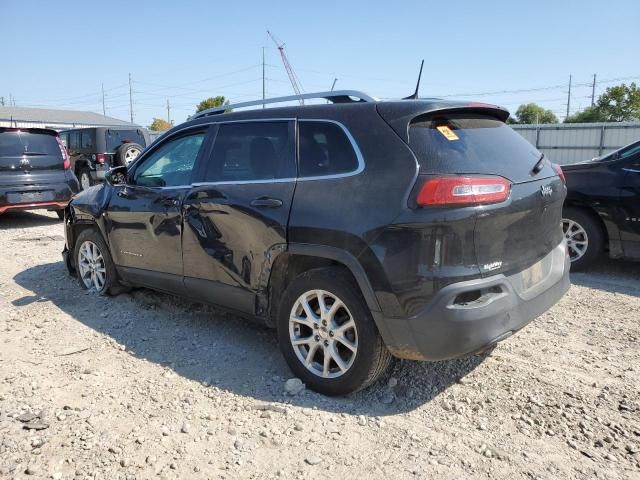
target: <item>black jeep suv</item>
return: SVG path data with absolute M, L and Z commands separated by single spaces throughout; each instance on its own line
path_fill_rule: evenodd
M 72 168 L 78 179 L 83 190 L 103 180 L 107 170 L 116 166 L 127 166 L 141 153 L 143 149 L 151 143 L 147 132 L 141 128 L 129 127 L 90 127 L 63 131 L 59 134 L 70 155 Z
M 409 359 L 430 360 L 449 359 L 479 352 L 510 336 L 555 304 L 569 287 L 569 260 L 561 226 L 562 203 L 567 192 L 558 169 L 504 123 L 509 112 L 493 105 L 433 100 L 380 101 L 359 92 L 347 91 L 316 94 L 335 103 L 223 112 L 253 103 L 209 110 L 170 131 L 128 167 L 111 170 L 104 185 L 79 194 L 67 209 L 65 260 L 84 288 L 113 293 L 124 286 L 143 286 L 215 304 L 276 327 L 281 349 L 291 369 L 311 388 L 329 395 L 346 394 L 368 385 L 381 375 L 393 356 Z

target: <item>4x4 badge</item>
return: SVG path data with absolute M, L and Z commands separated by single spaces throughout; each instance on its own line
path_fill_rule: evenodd
M 544 185 L 540 187 L 540 192 L 543 198 L 544 197 L 550 197 L 553 193 L 553 189 L 551 185 Z

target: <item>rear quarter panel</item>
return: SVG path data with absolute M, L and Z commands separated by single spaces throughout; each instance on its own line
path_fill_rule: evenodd
M 346 251 L 361 263 L 384 311 L 392 312 L 397 310 L 392 288 L 384 271 L 382 259 L 386 253 L 383 248 L 374 248 L 375 241 L 406 207 L 408 195 L 417 174 L 417 166 L 415 158 L 407 146 L 382 119 L 377 113 L 374 105 L 346 108 L 332 106 L 333 116 L 328 118 L 342 123 L 351 133 L 364 159 L 364 171 L 355 175 L 329 179 L 305 179 L 297 182 L 288 228 L 288 239 L 290 243 L 313 244 L 335 247 Z M 314 115 L 313 109 L 305 109 L 305 115 L 299 118 L 327 118 Z

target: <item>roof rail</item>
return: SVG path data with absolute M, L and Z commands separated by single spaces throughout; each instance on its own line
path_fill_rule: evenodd
M 230 109 L 286 102 L 309 99 L 324 99 L 336 103 L 376 102 L 377 99 L 359 91 L 353 90 L 337 90 L 335 91 L 329 91 L 271 98 L 231 104 L 204 110 L 194 115 L 192 119 L 223 113 Z

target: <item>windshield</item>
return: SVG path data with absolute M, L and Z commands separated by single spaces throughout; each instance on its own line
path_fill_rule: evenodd
M 620 160 L 628 158 L 635 155 L 640 154 L 640 142 L 635 142 L 620 149 L 612 152 L 606 155 L 600 157 L 596 157 L 591 160 L 592 161 L 602 162 L 614 160 Z
M 16 130 L 11 130 L 7 131 L 0 131 L 0 157 L 13 157 L 27 155 L 27 156 L 48 155 L 61 156 L 61 152 L 55 136 L 50 134 Z

